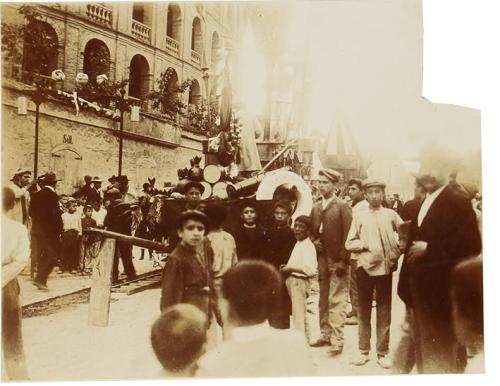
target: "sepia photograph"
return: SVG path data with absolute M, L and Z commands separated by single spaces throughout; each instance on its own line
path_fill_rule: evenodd
M 333 0 L 323 1 L 193 1 L 1 3 L 1 126 L 2 220 L 1 224 L 2 288 L 2 381 L 74 381 L 420 375 L 427 374 L 484 374 L 482 116 L 477 106 L 437 103 L 423 96 L 425 0 Z

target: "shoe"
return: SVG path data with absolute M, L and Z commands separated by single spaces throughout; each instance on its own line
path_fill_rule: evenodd
M 328 355 L 331 357 L 334 357 L 340 355 L 342 353 L 343 349 L 343 347 L 333 347 L 328 351 Z
M 346 317 L 345 324 L 348 325 L 358 325 L 358 318 L 356 316 L 352 316 L 347 318 Z
M 391 362 L 387 357 L 386 355 L 382 356 L 378 356 L 377 362 L 379 365 L 380 366 L 385 369 L 389 369 L 392 367 L 392 363 Z
M 324 339 L 320 339 L 310 344 L 310 347 L 320 347 L 329 346 L 330 344 L 330 342 Z
M 353 359 L 350 363 L 356 366 L 361 366 L 365 364 L 370 360 L 368 354 L 360 353 L 357 357 Z
M 77 271 L 75 270 L 71 270 L 70 273 L 73 274 L 77 274 Z
M 33 282 L 33 283 L 37 288 L 39 290 L 42 292 L 48 292 L 49 290 L 47 286 L 43 284 L 36 281 Z
M 60 268 L 57 272 L 57 274 L 62 274 L 65 272 L 61 269 Z

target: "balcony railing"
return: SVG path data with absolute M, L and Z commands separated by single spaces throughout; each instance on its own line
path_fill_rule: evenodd
M 99 24 L 104 25 L 111 28 L 112 22 L 112 10 L 103 6 L 99 4 L 94 3 L 90 3 L 86 5 L 86 16 L 92 21 Z
M 132 35 L 137 38 L 144 41 L 149 42 L 150 42 L 151 30 L 151 28 L 135 20 L 132 20 Z
M 166 36 L 166 48 L 168 52 L 176 56 L 179 56 L 179 42 L 172 38 L 168 36 Z
M 201 54 L 193 50 L 191 50 L 191 62 L 197 65 L 197 66 L 201 66 Z

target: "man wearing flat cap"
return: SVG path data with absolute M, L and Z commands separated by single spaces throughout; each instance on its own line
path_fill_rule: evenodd
M 14 174 L 12 180 L 11 178 L 12 183 L 7 187 L 11 188 L 15 195 L 15 202 L 14 207 L 9 213 L 9 217 L 13 220 L 23 223 L 25 225 L 27 225 L 29 217 L 28 215 L 28 211 L 30 196 L 27 190 L 29 184 L 32 176 L 31 171 L 27 169 L 18 169 Z
M 55 190 L 58 180 L 54 173 L 48 172 L 44 179 L 44 187 L 38 192 L 33 195 L 29 209 L 29 213 L 32 219 L 32 248 L 37 255 L 34 259 L 37 263 L 37 274 L 33 283 L 40 291 L 48 291 L 47 284 L 48 277 L 58 261 L 60 252 L 59 237 L 63 228 L 63 224 L 58 196 Z
M 351 363 L 360 366 L 368 363 L 370 350 L 372 301 L 375 291 L 377 304 L 376 311 L 376 322 L 377 340 L 376 344 L 377 362 L 382 368 L 390 368 L 391 364 L 388 358 L 391 316 L 392 286 L 392 274 L 397 268 L 398 259 L 401 254 L 396 233 L 398 228 L 403 222 L 396 212 L 381 205 L 385 192 L 385 182 L 373 179 L 364 180 L 363 187 L 369 207 L 361 211 L 355 211 L 346 244 L 346 248 L 353 254 L 356 262 L 356 274 L 358 295 L 359 345 L 359 355 Z
M 322 337 L 313 346 L 331 345 L 330 356 L 336 356 L 342 352 L 344 343 L 344 326 L 347 312 L 348 296 L 348 284 L 349 280 L 348 271 L 350 255 L 344 245 L 350 228 L 352 217 L 350 205 L 336 197 L 334 193 L 343 175 L 331 169 L 321 169 L 319 173 L 319 188 L 322 199 L 314 204 L 311 214 L 313 226 L 313 233 L 312 237 L 318 253 L 318 263 L 320 290 L 320 324 Z

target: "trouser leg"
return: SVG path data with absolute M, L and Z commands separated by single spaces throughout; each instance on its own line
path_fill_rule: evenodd
M 23 347 L 22 332 L 22 325 L 21 310 L 19 300 L 19 287 L 17 279 L 14 279 L 5 286 L 2 290 L 2 344 L 3 364 L 8 380 L 29 380 L 26 365 L 26 361 Z
M 357 273 L 358 304 L 358 327 L 358 344 L 360 352 L 367 354 L 370 352 L 371 330 L 371 323 L 372 303 L 374 287 L 374 282 L 373 278 L 369 276 L 363 268 L 358 268 Z
M 305 283 L 307 279 L 303 279 L 291 276 L 286 279 L 286 286 L 291 299 L 292 311 L 293 328 L 306 334 L 305 326 L 306 306 L 307 291 L 306 290 L 306 283 Z
M 412 310 L 408 307 L 407 307 L 404 320 L 401 326 L 401 337 L 393 357 L 393 374 L 409 374 L 416 364 L 415 351 Z
M 133 264 L 132 257 L 132 245 L 124 243 L 120 243 L 120 252 L 123 266 L 128 279 L 134 279 L 136 276 L 136 272 Z
M 319 277 L 318 275 L 319 285 L 319 309 L 320 327 L 322 338 L 329 341 L 331 333 L 331 328 L 329 322 L 329 301 L 330 277 L 327 260 L 326 256 L 322 255 L 318 255 L 318 269 Z
M 358 313 L 358 293 L 356 277 L 357 265 L 357 261 L 351 259 L 350 262 L 350 269 L 349 288 L 349 292 L 350 300 L 352 308 L 352 316 L 357 317 Z
M 306 311 L 305 324 L 306 334 L 308 338 L 310 343 L 316 342 L 320 337 L 319 312 L 319 286 L 317 278 L 311 278 L 308 280 L 307 287 Z
M 330 341 L 331 345 L 335 348 L 339 348 L 343 347 L 344 341 L 344 326 L 347 313 L 348 293 L 348 288 L 349 276 L 347 271 L 343 276 L 337 277 L 336 270 L 339 263 L 332 263 L 330 270 L 330 276 L 328 306 L 329 307 L 328 314 L 328 322 L 331 330 Z
M 392 292 L 392 274 L 389 275 L 377 276 L 375 281 L 376 299 L 377 306 L 376 311 L 377 351 L 377 355 L 387 355 L 389 351 L 389 342 L 390 334 L 391 314 Z
M 48 277 L 56 264 L 58 260 L 59 254 L 59 241 L 57 236 L 53 236 L 39 235 L 39 244 L 41 248 L 41 261 L 39 261 L 36 279 L 36 282 L 46 285 Z

